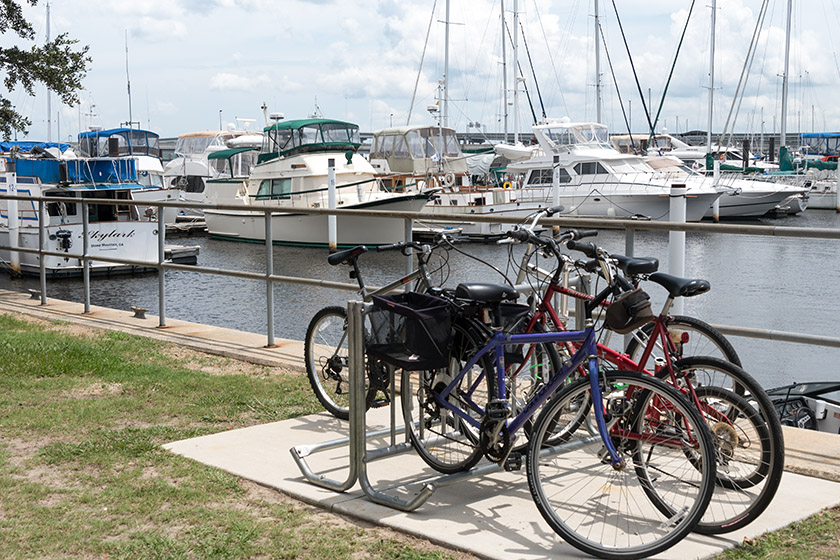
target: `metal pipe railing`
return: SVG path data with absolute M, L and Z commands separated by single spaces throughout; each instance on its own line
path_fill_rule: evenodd
M 39 249 L 0 245 L 0 249 L 40 255 L 41 304 L 46 305 L 46 279 L 43 256 L 73 257 L 82 260 L 85 286 L 85 313 L 90 313 L 90 283 L 89 274 L 91 260 L 157 270 L 159 275 L 160 327 L 165 326 L 165 285 L 164 270 L 177 270 L 263 281 L 267 284 L 266 297 L 269 347 L 273 344 L 273 328 L 274 322 L 272 286 L 277 282 L 357 292 L 359 287 L 355 284 L 272 274 L 271 243 L 266 243 L 266 272 L 260 273 L 164 262 L 161 250 L 164 244 L 165 226 L 159 226 L 158 262 L 115 258 L 102 255 L 89 256 L 86 240 L 82 255 L 65 252 L 47 251 L 43 249 L 46 241 L 43 231 L 46 226 L 45 202 L 69 202 L 66 197 L 34 197 L 0 194 L 0 200 L 37 201 L 39 210 Z M 634 235 L 637 230 L 698 232 L 745 235 L 823 239 L 840 239 L 840 230 L 823 228 L 711 223 L 681 223 L 618 219 L 569 217 L 543 218 L 540 223 L 548 226 L 626 230 L 625 251 L 631 255 L 634 248 Z M 496 215 L 448 214 L 429 212 L 388 212 L 369 210 L 306 208 L 294 207 L 294 213 L 299 214 L 362 216 L 377 218 L 397 218 L 406 220 L 406 232 L 410 231 L 410 219 L 458 222 L 466 221 L 517 224 L 521 222 L 521 218 Z M 83 227 L 87 227 L 87 203 L 157 207 L 160 224 L 164 208 L 187 208 L 199 210 L 227 210 L 260 212 L 265 214 L 267 223 L 266 238 L 271 239 L 269 215 L 290 212 L 289 207 L 270 205 L 256 207 L 252 206 L 169 202 L 76 198 L 71 202 L 83 205 Z M 840 348 L 840 338 L 726 325 L 713 325 L 726 335 Z

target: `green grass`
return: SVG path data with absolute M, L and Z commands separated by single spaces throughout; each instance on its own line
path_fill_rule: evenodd
M 215 469 L 164 451 L 162 443 L 318 412 L 320 407 L 303 375 L 253 365 L 247 373 L 223 374 L 228 359 L 202 356 L 177 360 L 171 347 L 157 341 L 113 332 L 85 332 L 78 334 L 62 325 L 35 323 L 0 314 L 0 482 L 0 559 L 116 558 L 121 559 L 347 558 L 442 559 L 453 556 L 425 543 L 358 526 Z

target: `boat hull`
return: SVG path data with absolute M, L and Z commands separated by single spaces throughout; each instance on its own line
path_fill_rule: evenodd
M 123 264 L 92 260 L 89 268 L 92 274 L 113 274 L 139 272 L 153 270 L 158 260 L 158 225 L 154 222 L 102 222 L 88 225 L 88 256 L 95 259 L 97 256 L 135 261 L 135 264 Z M 46 251 L 67 254 L 67 256 L 44 256 L 45 273 L 49 277 L 79 276 L 83 273 L 82 260 L 77 255 L 84 253 L 83 224 L 65 224 L 60 226 L 49 226 L 45 231 Z M 39 245 L 38 227 L 25 227 L 20 229 L 16 246 L 25 249 L 37 250 Z M 21 274 L 40 275 L 40 262 L 37 254 L 18 251 Z M 11 246 L 9 229 L 3 226 L 0 230 L 0 245 Z M 11 262 L 11 250 L 0 250 L 0 258 L 5 262 Z
M 271 213 L 272 243 L 277 244 L 314 246 L 329 246 L 327 215 L 294 213 L 294 207 L 279 208 Z M 389 244 L 405 240 L 406 226 L 404 219 L 341 215 L 337 217 L 337 246 L 344 246 Z M 208 234 L 214 238 L 251 242 L 265 243 L 265 212 L 252 209 L 244 209 L 240 211 L 208 210 L 204 211 Z M 341 209 L 419 212 L 430 198 L 428 194 L 391 197 L 345 207 Z
M 559 202 L 564 208 L 560 215 L 583 217 L 599 217 L 628 219 L 641 217 L 662 221 L 670 221 L 670 198 L 665 188 L 647 189 L 612 188 L 608 183 L 584 191 L 578 186 L 571 188 L 561 188 Z M 463 192 L 445 192 L 437 194 L 435 201 L 424 208 L 424 212 L 443 214 L 470 214 L 487 216 L 524 217 L 538 210 L 552 205 L 551 189 L 541 188 L 500 189 L 496 188 Z M 717 197 L 717 193 L 708 189 L 704 191 L 690 193 L 686 198 L 686 221 L 700 221 Z M 466 235 L 489 235 L 502 232 L 509 228 L 507 224 L 480 222 L 451 223 L 451 227 L 459 227 Z

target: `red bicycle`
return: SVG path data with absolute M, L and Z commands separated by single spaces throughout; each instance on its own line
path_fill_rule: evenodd
M 675 298 L 700 295 L 711 288 L 705 280 L 680 278 L 657 272 L 658 260 L 649 258 L 637 259 L 613 255 L 591 244 L 576 241 L 597 232 L 576 232 L 569 248 L 580 250 L 593 260 L 583 263 L 562 254 L 548 255 L 546 240 L 525 227 L 510 233 L 518 240 L 529 243 L 522 268 L 537 277 L 531 314 L 521 319 L 514 332 L 531 332 L 543 330 L 565 330 L 566 323 L 554 306 L 555 296 L 561 295 L 581 300 L 590 312 L 604 308 L 602 335 L 611 332 L 631 335 L 628 352 L 620 352 L 605 344 L 597 345 L 603 366 L 610 364 L 619 370 L 639 371 L 665 379 L 684 392 L 704 416 L 713 436 L 717 452 L 718 469 L 715 493 L 697 531 L 709 534 L 727 533 L 747 525 L 766 509 L 778 488 L 784 463 L 784 448 L 781 425 L 770 400 L 758 382 L 738 365 L 719 357 L 687 354 L 698 345 L 718 348 L 724 357 L 729 353 L 738 358 L 731 344 L 714 328 L 695 318 L 669 316 Z M 528 395 L 544 383 L 542 375 L 554 370 L 551 360 L 564 359 L 576 350 L 571 344 L 550 348 L 535 346 L 522 359 L 509 360 L 508 375 L 512 378 L 510 398 L 514 404 L 528 401 Z M 569 272 L 587 270 L 605 281 L 606 286 L 595 295 L 568 288 Z M 666 288 L 668 296 L 659 315 L 650 313 L 649 297 L 635 285 L 643 277 Z M 548 273 L 528 263 L 529 256 L 553 257 L 556 262 L 553 271 Z M 607 269 L 598 266 L 597 262 L 608 263 Z M 619 274 L 622 270 L 632 281 Z

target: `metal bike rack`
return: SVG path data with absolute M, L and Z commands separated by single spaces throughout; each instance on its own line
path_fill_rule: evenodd
M 396 455 L 413 449 L 407 440 L 397 443 L 396 438 L 397 434 L 405 433 L 405 426 L 396 426 L 395 389 L 393 368 L 391 372 L 391 396 L 390 427 L 367 432 L 366 425 L 364 347 L 364 308 L 371 305 L 356 301 L 348 302 L 348 341 L 350 381 L 350 436 L 317 444 L 291 447 L 290 452 L 305 478 L 314 485 L 339 492 L 345 492 L 359 482 L 364 495 L 372 502 L 403 511 L 413 511 L 425 502 L 437 488 L 447 486 L 465 479 L 502 470 L 503 466 L 493 463 L 485 464 L 463 472 L 441 476 L 430 482 L 423 483 L 422 488 L 409 500 L 386 494 L 373 487 L 367 475 L 367 465 L 370 461 Z M 349 472 L 345 480 L 339 481 L 314 472 L 306 462 L 306 457 L 317 452 L 338 448 L 349 445 Z M 367 450 L 367 440 L 390 435 L 390 446 Z

